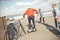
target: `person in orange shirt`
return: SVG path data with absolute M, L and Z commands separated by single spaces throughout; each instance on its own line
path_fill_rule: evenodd
M 37 10 L 32 8 L 28 8 L 24 14 L 23 15 L 24 18 L 26 14 L 28 17 L 28 24 L 29 22 L 28 29 L 29 27 L 28 33 L 33 32 L 31 31 L 35 32 L 36 31 L 35 24 L 34 20 L 35 22 L 34 17 L 34 12 L 36 12 L 38 14 Z M 32 28 L 31 21 L 32 19 L 33 26 Z M 33 30 L 32 31 L 32 29 L 33 29 Z

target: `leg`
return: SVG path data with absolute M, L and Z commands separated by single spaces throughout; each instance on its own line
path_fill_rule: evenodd
M 35 22 L 34 15 L 32 18 L 33 25 L 32 30 L 33 28 L 32 32 L 35 32 L 36 31 Z
M 59 28 L 60 30 L 60 25 Z
M 45 19 L 43 16 L 43 20 L 44 24 L 45 22 L 44 18 Z
M 55 25 L 57 29 L 57 22 L 55 18 Z
M 9 40 L 12 40 L 12 35 L 7 34 L 9 35 L 8 36 Z
M 33 29 L 35 29 L 35 21 L 34 16 L 32 17 Z
M 28 26 L 29 30 L 26 32 L 30 33 L 32 31 L 31 28 L 32 28 L 31 23 L 31 17 L 28 17 L 28 21 L 29 25 Z
M 59 30 L 60 28 L 60 22 L 58 22 Z
M 41 23 L 41 18 L 43 17 L 40 17 L 40 21 Z
M 28 17 L 28 21 L 29 25 L 28 26 L 29 30 L 31 30 L 31 17 Z

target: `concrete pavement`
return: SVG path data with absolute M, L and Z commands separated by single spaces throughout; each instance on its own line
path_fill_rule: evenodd
M 55 28 L 53 16 L 52 15 L 50 16 L 46 16 L 45 19 L 46 20 L 45 24 L 39 23 L 38 24 L 39 18 L 40 17 L 35 17 L 35 22 L 37 30 L 36 32 L 28 33 L 25 35 L 22 31 L 22 35 L 24 36 L 21 36 L 17 39 L 20 40 L 60 40 L 60 32 L 57 30 Z M 28 29 L 28 25 L 27 27 L 28 23 L 28 22 L 27 18 L 23 18 L 25 19 L 21 20 L 22 24 L 24 26 L 26 33 Z

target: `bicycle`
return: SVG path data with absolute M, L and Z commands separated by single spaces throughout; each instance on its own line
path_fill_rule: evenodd
M 19 19 L 18 21 L 12 22 L 12 23 L 14 26 L 15 28 L 17 25 L 17 29 L 16 27 L 17 32 L 15 31 L 14 37 L 15 35 L 15 40 L 19 39 L 17 38 L 21 36 L 23 30 L 24 34 L 26 34 L 26 33 L 22 24 Z M 10 23 L 10 24 L 11 24 L 11 23 Z

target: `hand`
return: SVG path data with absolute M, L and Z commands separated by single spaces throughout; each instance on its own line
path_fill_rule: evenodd
M 37 15 L 38 17 L 38 14 Z

